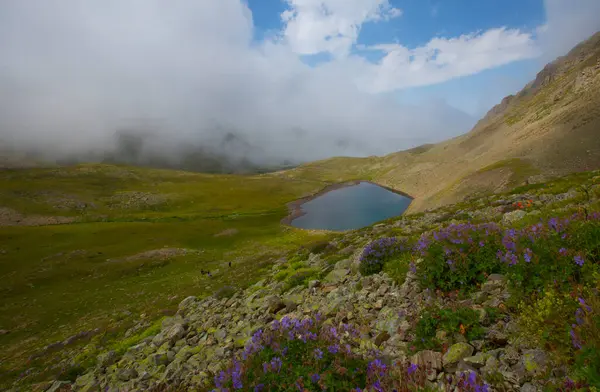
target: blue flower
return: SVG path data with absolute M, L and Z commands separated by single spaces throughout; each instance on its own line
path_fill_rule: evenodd
M 313 383 L 317 383 L 320 379 L 320 375 L 316 373 L 312 375 L 311 376 L 311 380 Z
M 585 261 L 583 257 L 579 255 L 576 255 L 574 258 L 575 263 L 580 267 L 584 265 L 584 261 Z

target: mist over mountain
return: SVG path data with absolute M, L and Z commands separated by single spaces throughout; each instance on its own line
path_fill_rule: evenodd
M 404 88 L 433 85 L 513 62 L 529 59 L 576 42 L 598 30 L 597 0 L 575 0 L 576 4 L 546 0 L 547 22 L 536 30 L 500 28 L 449 38 L 436 37 L 422 47 L 409 48 L 396 44 L 366 46 L 357 44 L 361 26 L 401 17 L 402 11 L 392 7 L 388 1 L 354 1 L 346 11 L 326 2 L 330 10 L 321 16 L 293 1 L 284 2 L 288 10 L 282 13 L 280 30 L 258 33 L 253 14 L 244 0 L 201 1 L 113 0 L 74 3 L 70 0 L 28 1 L 1 1 L 0 7 L 0 149 L 58 161 L 106 160 L 204 170 L 204 165 L 187 165 L 190 160 L 215 161 L 207 167 L 272 166 L 310 161 L 339 155 L 352 156 L 381 155 L 447 139 L 469 131 L 480 115 L 468 114 L 443 95 L 433 95 L 417 100 L 399 100 L 398 91 Z M 139 135 L 140 144 L 134 157 L 120 148 L 122 132 Z M 490 86 L 485 102 L 506 95 L 505 87 Z M 324 31 L 310 27 L 312 15 L 322 17 Z M 328 54 L 329 60 L 315 63 L 306 56 Z M 373 59 L 359 51 L 378 54 Z

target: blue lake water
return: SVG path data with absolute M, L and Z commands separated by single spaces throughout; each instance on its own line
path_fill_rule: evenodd
M 333 190 L 323 194 L 301 205 L 301 209 L 305 214 L 291 221 L 292 226 L 305 229 L 319 229 L 339 231 L 361 228 L 372 224 L 401 214 L 408 208 L 412 199 L 371 183 L 362 182 L 358 184 Z

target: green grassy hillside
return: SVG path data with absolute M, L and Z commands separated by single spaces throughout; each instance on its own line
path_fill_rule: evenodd
M 145 313 L 149 320 L 176 306 L 186 295 L 209 295 L 224 285 L 242 287 L 257 280 L 272 263 L 289 249 L 327 237 L 328 234 L 298 230 L 280 225 L 280 221 L 287 213 L 286 203 L 321 189 L 326 184 L 318 181 L 292 180 L 268 176 L 222 176 L 105 165 L 82 165 L 56 169 L 20 169 L 0 171 L 0 294 L 3 299 L 0 308 L 0 329 L 10 332 L 0 336 L 2 375 L 5 380 L 28 366 L 28 358 L 42 352 L 44 347 L 80 332 L 99 328 L 117 332 L 129 326 L 131 318 Z M 33 362 L 41 368 L 53 360 L 53 354 L 48 353 Z M 201 274 L 200 270 L 211 270 L 211 277 Z

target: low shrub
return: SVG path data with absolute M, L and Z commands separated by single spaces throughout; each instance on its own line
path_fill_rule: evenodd
M 409 253 L 401 253 L 399 256 L 393 257 L 388 261 L 384 265 L 383 271 L 389 275 L 398 285 L 402 285 L 404 282 L 412 261 L 412 255 Z
M 361 256 L 359 270 L 362 275 L 369 275 L 381 272 L 383 269 L 385 263 L 391 259 L 398 256 L 404 252 L 410 251 L 411 247 L 407 239 L 394 237 L 385 237 L 372 242 L 365 247 Z
M 415 340 L 413 343 L 415 350 L 428 349 L 439 349 L 443 343 L 436 338 L 436 334 L 438 330 L 444 331 L 451 336 L 458 333 L 464 335 L 469 340 L 476 340 L 484 335 L 484 330 L 479 321 L 479 313 L 473 309 L 466 307 L 461 307 L 456 309 L 436 309 L 424 311 L 415 328 Z
M 553 289 L 548 289 L 543 295 L 529 304 L 522 301 L 518 308 L 519 315 L 518 319 L 519 323 L 521 337 L 529 343 L 555 353 L 562 357 L 571 354 L 568 326 L 568 320 L 564 315 L 571 315 L 574 311 L 576 307 L 576 303 L 569 295 L 560 293 Z
M 593 387 L 600 388 L 600 299 L 598 295 L 598 289 L 590 290 L 589 295 L 585 298 L 578 298 L 578 302 L 579 306 L 575 312 L 575 321 L 570 332 L 573 346 L 576 351 L 575 356 L 575 373 L 578 378 Z
M 494 223 L 480 225 L 464 224 L 451 225 L 443 229 L 428 234 L 422 235 L 415 248 L 416 252 L 422 256 L 422 260 L 418 265 L 417 269 L 419 278 L 423 287 L 448 291 L 458 290 L 463 291 L 470 291 L 476 289 L 478 285 L 486 281 L 488 274 L 502 272 L 503 266 L 495 260 L 496 251 L 500 245 L 500 228 Z
M 286 284 L 284 290 L 285 291 L 297 286 L 302 285 L 307 285 L 309 280 L 314 277 L 320 272 L 318 269 L 310 268 L 302 268 L 295 271 L 288 276 L 286 280 Z

